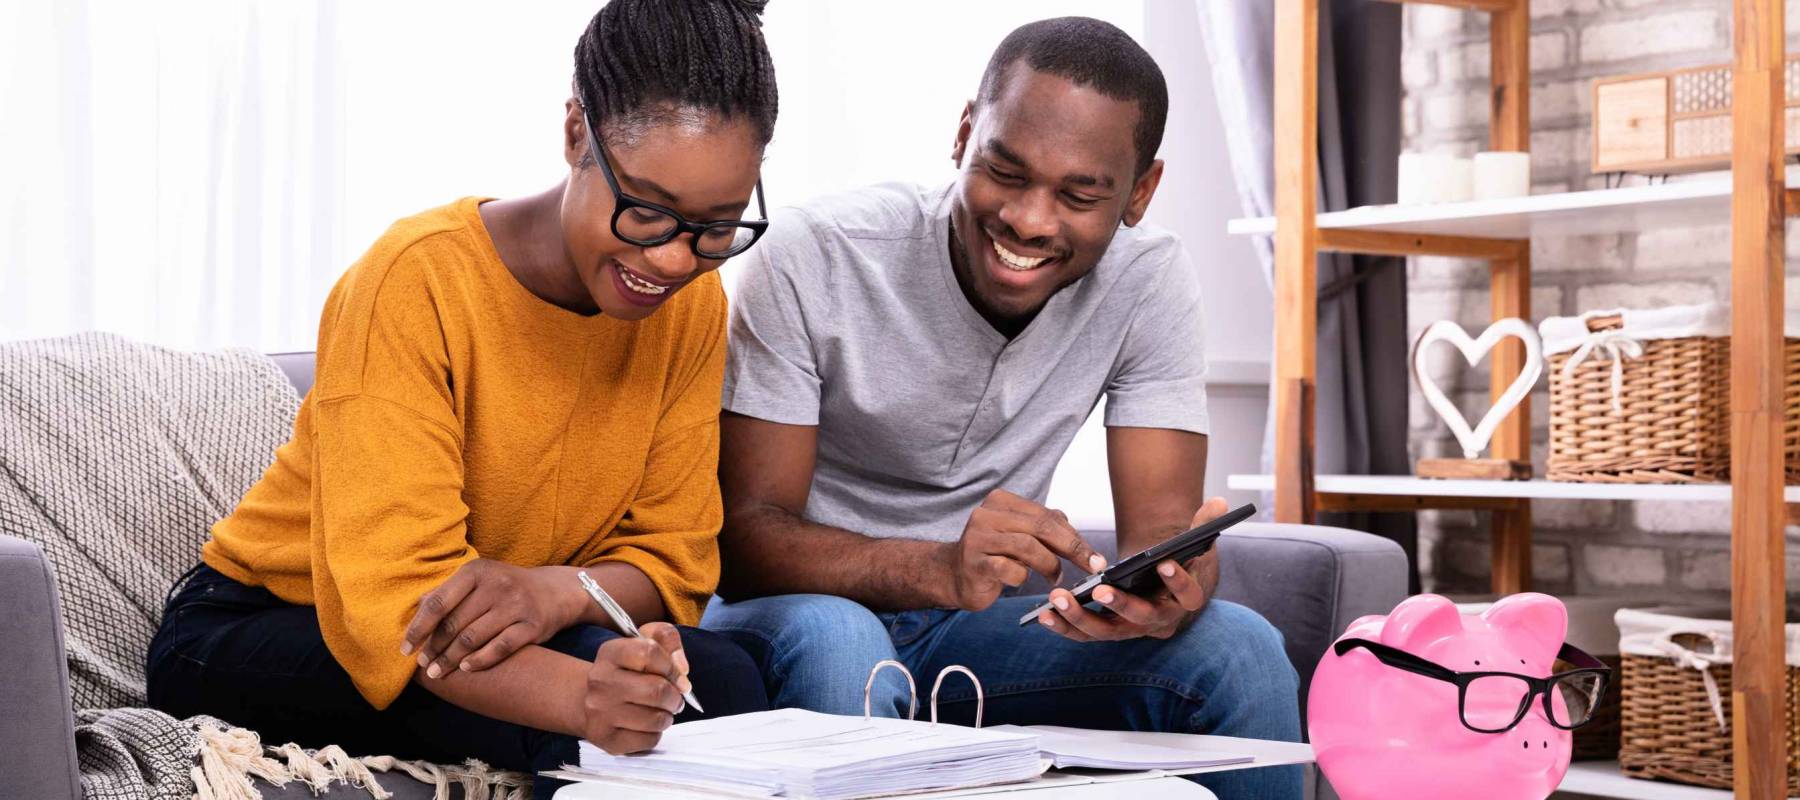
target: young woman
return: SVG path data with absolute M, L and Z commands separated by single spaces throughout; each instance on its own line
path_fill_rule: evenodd
M 576 46 L 574 88 L 562 125 L 567 178 L 543 194 L 498 202 L 469 198 L 398 222 L 340 279 L 322 311 L 314 385 L 300 411 L 293 436 L 231 515 L 216 524 L 191 577 L 175 588 L 147 660 L 150 702 L 177 717 L 204 712 L 259 731 L 268 740 L 454 762 L 471 757 L 510 769 L 539 770 L 576 760 L 578 737 L 618 754 L 648 749 L 671 723 L 700 715 L 680 698 L 689 689 L 712 716 L 765 708 L 764 687 L 747 655 L 715 634 L 669 624 L 695 625 L 719 575 L 718 421 L 727 305 L 715 269 L 755 243 L 764 226 L 759 165 L 777 113 L 777 94 L 756 0 L 612 0 L 594 18 Z M 649 639 L 622 638 L 577 579 L 583 569 L 626 609 Z

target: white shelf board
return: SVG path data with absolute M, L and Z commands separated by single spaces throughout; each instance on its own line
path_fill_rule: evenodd
M 1721 502 L 1731 500 L 1731 490 L 1729 484 L 1607 484 L 1546 481 L 1452 480 L 1429 479 L 1405 476 L 1328 475 L 1315 475 L 1314 486 L 1316 492 L 1373 495 L 1427 496 L 1497 498 L 1687 501 L 1692 502 Z M 1227 476 L 1227 487 L 1234 490 L 1251 491 L 1270 491 L 1274 489 L 1274 477 L 1266 474 L 1240 474 Z M 1786 502 L 1800 502 L 1800 486 L 1786 487 Z
M 1600 234 L 1728 222 L 1731 187 L 1730 175 L 1709 175 L 1694 179 L 1654 185 L 1536 195 L 1502 199 L 1410 206 L 1368 206 L 1317 215 L 1316 226 L 1322 229 L 1351 228 L 1361 230 L 1514 239 L 1545 235 Z M 1275 217 L 1234 219 L 1226 225 L 1229 235 L 1273 234 Z M 1789 172 L 1786 186 L 1800 189 L 1800 171 Z
M 1629 798 L 1633 800 L 1729 800 L 1734 796 L 1729 790 L 1698 787 L 1666 782 L 1630 778 L 1620 774 L 1617 761 L 1585 761 L 1572 763 L 1557 791 L 1611 798 Z

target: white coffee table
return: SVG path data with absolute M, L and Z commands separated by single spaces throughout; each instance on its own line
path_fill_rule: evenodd
M 1216 795 L 1198 784 L 1180 777 L 1162 777 L 1138 780 L 1127 783 L 1089 783 L 1073 785 L 1057 785 L 1052 781 L 1043 784 L 996 786 L 985 790 L 909 795 L 907 800 L 926 800 L 950 798 L 981 798 L 987 800 L 1014 798 L 1021 800 L 1115 800 L 1128 791 L 1131 800 L 1218 800 Z M 650 787 L 630 782 L 586 781 L 562 788 L 555 795 L 553 800 L 618 800 L 623 797 L 632 800 L 719 800 L 722 795 Z
M 932 798 L 977 797 L 999 800 L 1010 797 L 1033 800 L 1110 800 L 1127 793 L 1133 800 L 1218 800 L 1217 796 L 1205 788 L 1175 775 L 1191 774 L 1313 762 L 1311 745 L 1217 736 L 1156 733 L 1082 731 L 1086 735 L 1103 737 L 1123 742 L 1192 749 L 1246 753 L 1256 757 L 1251 763 L 1188 770 L 1151 777 L 1093 774 L 1076 776 L 1053 772 L 1034 782 L 951 792 L 939 792 L 909 796 L 923 800 Z M 614 800 L 625 796 L 635 800 L 717 800 L 719 795 L 611 781 L 582 781 L 559 790 L 553 800 Z M 1042 726 L 1054 730 L 1070 730 L 1049 726 Z

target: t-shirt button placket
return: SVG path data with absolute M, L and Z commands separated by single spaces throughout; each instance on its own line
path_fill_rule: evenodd
M 1004 366 L 1007 362 L 1012 351 L 1008 348 L 1004 348 L 998 354 L 995 360 L 993 371 L 989 379 L 989 387 L 988 394 L 982 404 L 983 411 L 990 412 L 994 409 L 995 403 L 994 393 L 999 385 L 1003 385 L 1005 379 Z

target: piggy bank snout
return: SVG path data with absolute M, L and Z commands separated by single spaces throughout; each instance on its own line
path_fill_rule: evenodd
M 1548 768 L 1568 758 L 1570 733 L 1552 725 L 1543 716 L 1541 712 L 1534 709 L 1512 729 L 1498 735 L 1504 738 L 1503 748 L 1508 761 L 1525 770 L 1538 770 Z

